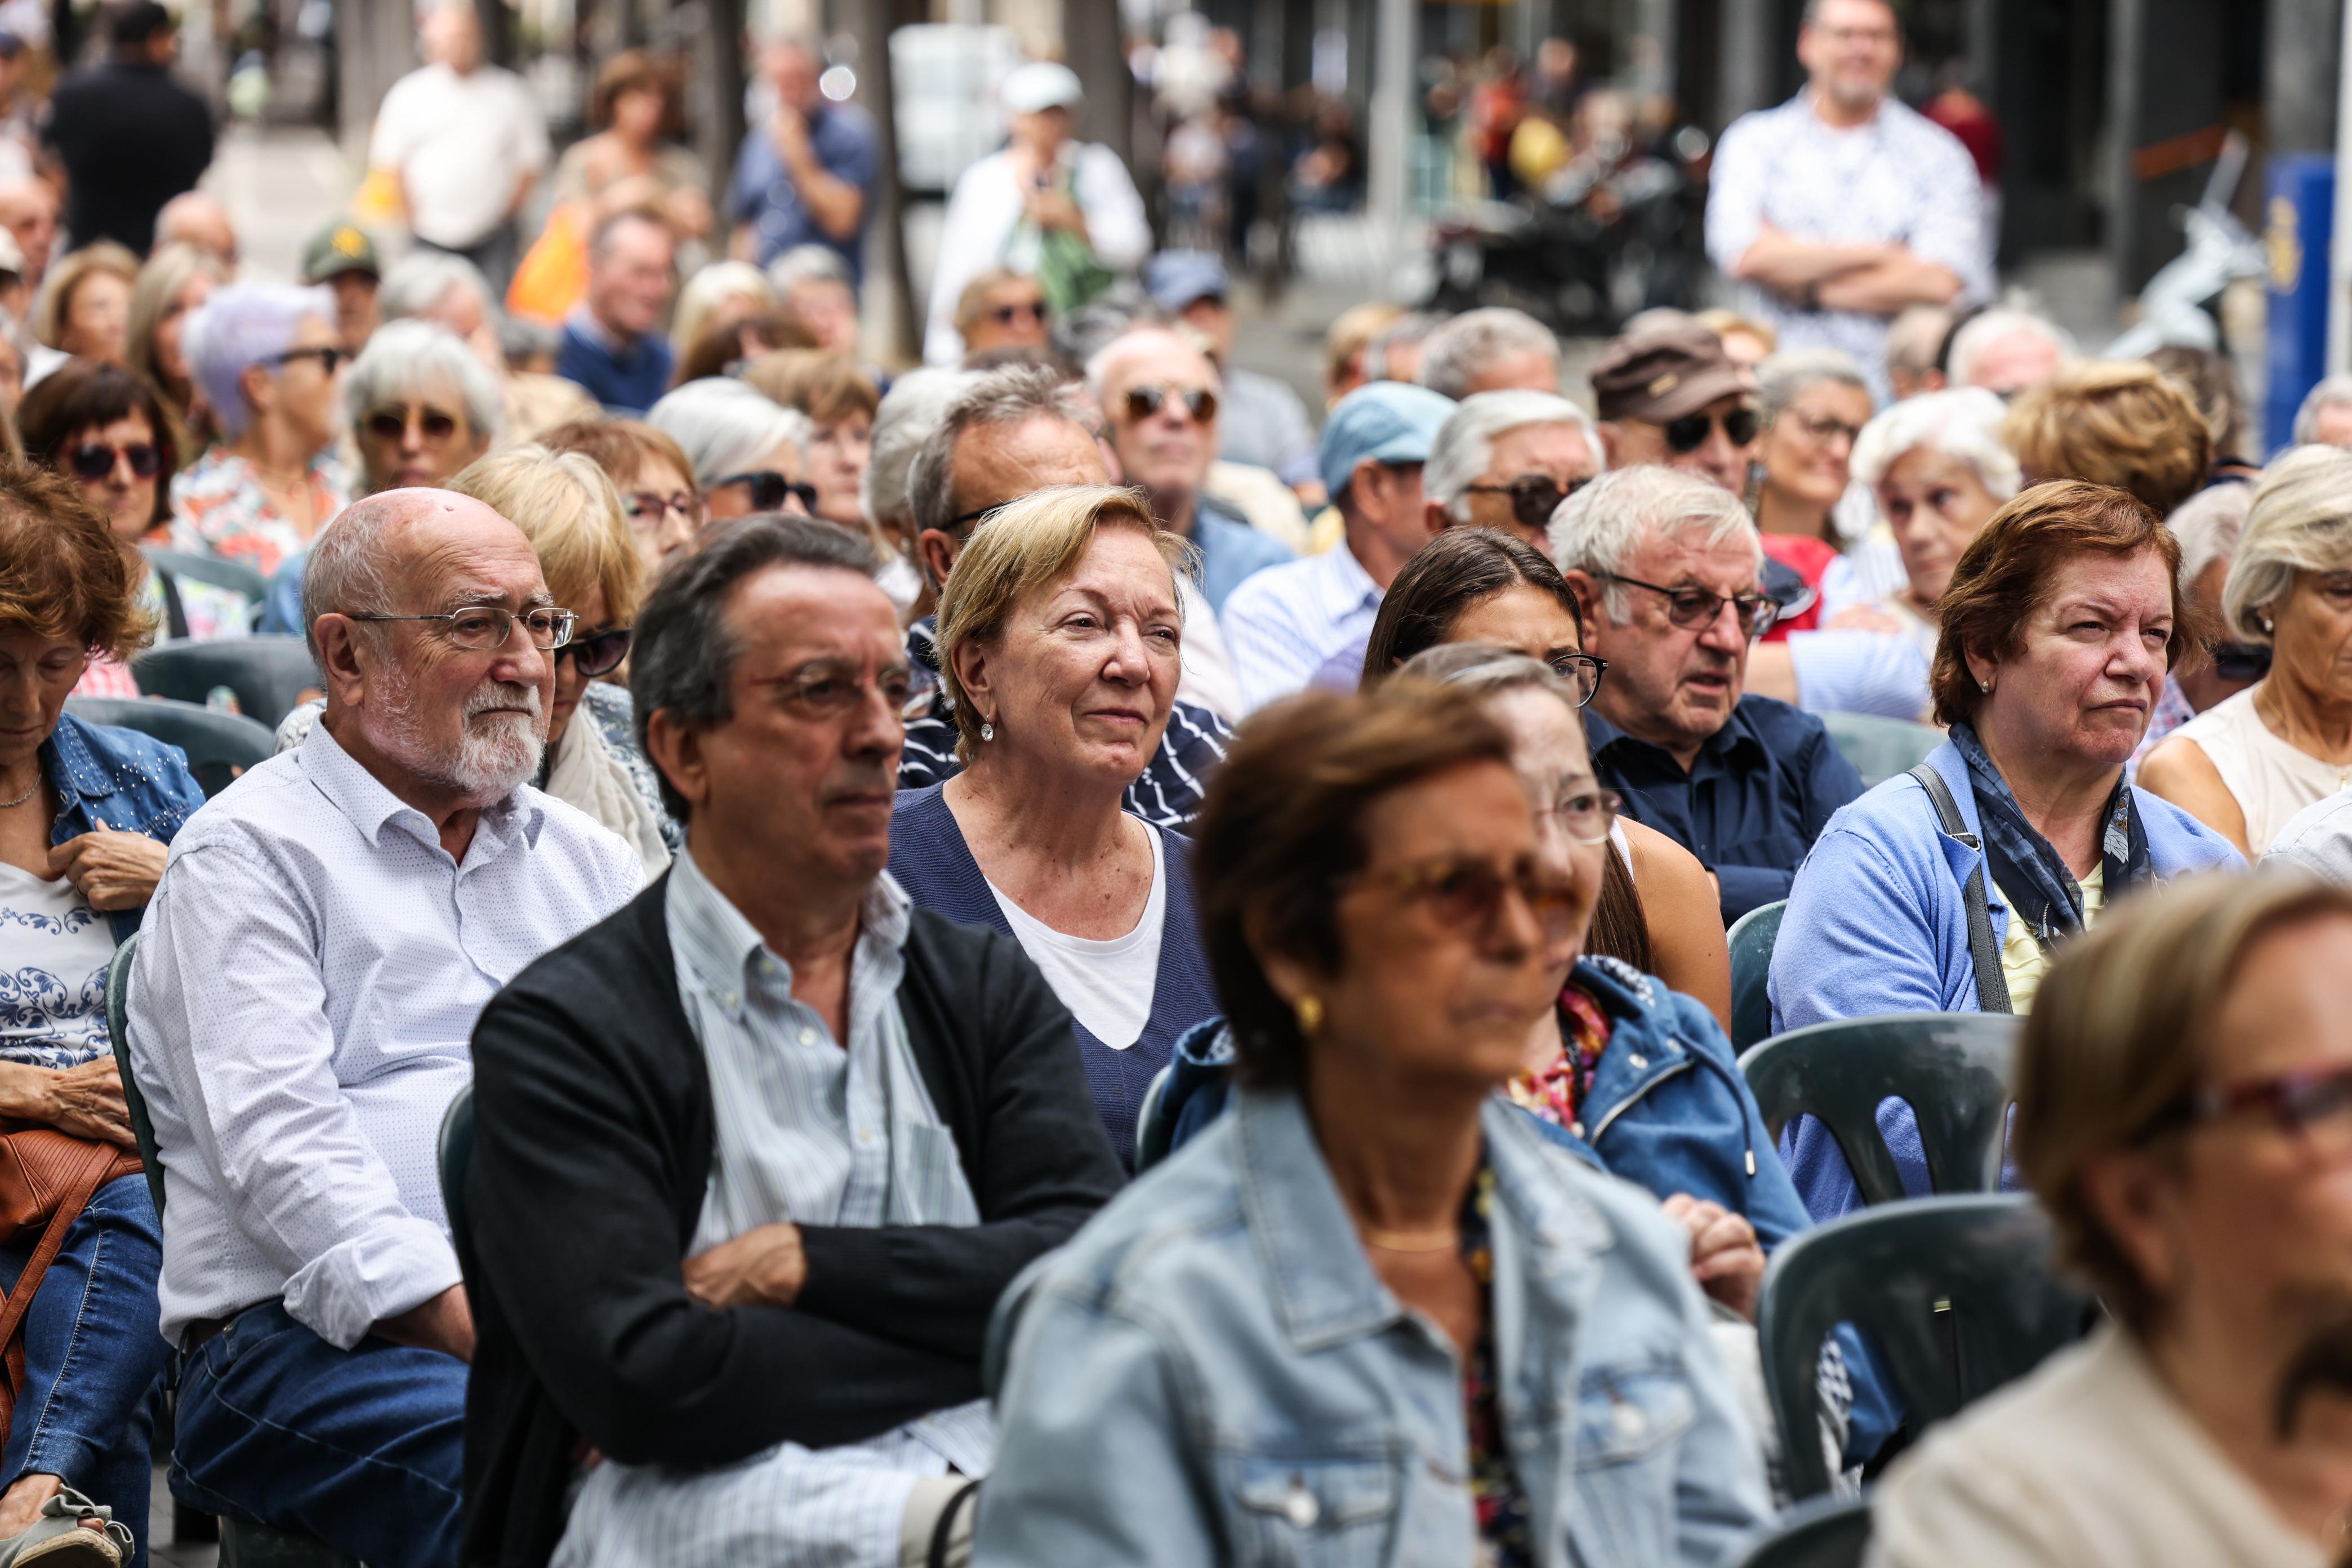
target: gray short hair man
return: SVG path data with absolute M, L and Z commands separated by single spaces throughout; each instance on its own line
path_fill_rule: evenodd
M 1432 331 L 1423 343 L 1416 379 L 1424 386 L 1458 401 L 1480 393 L 1514 389 L 1558 393 L 1559 389 L 1559 343 L 1551 331 L 1523 312 L 1501 306 L 1466 311 Z
M 1511 531 L 1541 552 L 1549 549 L 1549 524 L 1560 505 L 1605 468 L 1602 443 L 1592 419 L 1575 405 L 1555 395 L 1515 390 L 1478 394 L 1464 400 L 1439 429 L 1423 471 L 1423 489 L 1433 531 L 1452 526 L 1485 527 Z
M 2292 426 L 2292 438 L 2294 445 L 2323 445 L 2352 448 L 2352 374 L 2328 376 L 2312 387 L 2300 405 Z
M 963 544 L 989 510 L 1041 489 L 1067 485 L 1100 485 L 1110 478 L 1092 429 L 1089 406 L 1077 388 L 1041 367 L 1015 366 L 983 374 L 950 403 L 909 465 L 907 486 L 919 564 L 931 591 L 940 591 Z
M 1949 384 L 1959 387 L 1980 386 L 2006 398 L 2050 381 L 2079 356 L 2074 337 L 2042 315 L 2017 304 L 1994 306 L 1969 320 L 1954 333 L 1947 360 Z

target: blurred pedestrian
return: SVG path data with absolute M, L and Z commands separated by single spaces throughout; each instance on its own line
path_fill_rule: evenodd
M 1368 381 L 1381 378 L 1371 361 L 1370 346 L 1381 332 L 1407 314 L 1402 307 L 1387 301 L 1373 301 L 1353 306 L 1334 319 L 1325 336 L 1324 387 L 1327 410 L 1335 405 L 1346 395 Z
M 1050 311 L 1041 285 L 1035 279 L 996 267 L 972 279 L 959 300 L 953 321 L 967 356 L 1009 349 L 1045 349 L 1049 343 Z
M 305 247 L 301 262 L 301 281 L 306 285 L 328 287 L 335 296 L 338 330 L 345 350 L 357 354 L 380 322 L 379 294 L 383 270 L 374 243 L 367 232 L 347 222 L 338 222 L 315 234 Z
M 135 0 L 116 12 L 110 28 L 110 55 L 105 62 L 68 75 L 52 96 L 45 139 L 67 174 L 67 226 L 77 247 L 110 239 L 143 257 L 154 240 L 158 213 L 172 197 L 193 188 L 213 158 L 215 142 L 211 113 L 203 98 L 171 75 L 179 47 L 176 25 L 170 12 L 155 0 Z
M 2019 304 L 2004 304 L 1977 313 L 1953 331 L 1944 358 L 1950 385 L 1983 387 L 2006 399 L 2049 382 L 2079 358 L 2073 336 L 2040 313 Z
M 569 147 L 556 164 L 549 197 L 555 209 L 571 209 L 583 228 L 593 227 L 592 204 L 622 180 L 646 182 L 645 194 L 680 238 L 698 241 L 709 236 L 714 222 L 701 161 L 682 142 L 685 129 L 683 86 L 676 61 L 632 48 L 614 56 L 598 71 L 589 104 L 589 120 L 603 129 Z
M 712 262 L 693 273 L 679 289 L 670 329 L 670 341 L 677 357 L 684 359 L 707 333 L 777 306 L 774 286 L 761 271 L 747 262 L 727 259 Z
M 16 241 L 22 258 L 21 276 L 27 289 L 37 289 L 46 275 L 58 232 L 60 208 L 56 188 L 46 179 L 31 176 L 0 184 L 0 227 L 5 227 Z
M 850 269 L 853 288 L 862 276 L 864 237 L 879 185 L 879 137 L 870 117 L 857 105 L 829 100 L 818 88 L 824 63 L 817 46 L 803 37 L 784 37 L 768 41 L 761 56 L 761 69 L 776 100 L 765 121 L 746 132 L 726 195 L 727 215 L 733 227 L 730 254 L 763 267 L 797 247 L 816 243 L 836 252 Z
M 1480 393 L 1513 389 L 1558 394 L 1560 388 L 1558 340 L 1550 330 L 1521 311 L 1506 307 L 1489 307 L 1464 312 L 1426 332 L 1413 377 L 1423 385 L 1457 401 Z M 1399 371 L 1391 363 L 1387 374 L 1398 378 Z
M 816 491 L 814 515 L 861 531 L 866 527 L 860 501 L 862 482 L 871 456 L 874 422 L 880 397 L 875 383 L 851 359 L 820 351 L 798 350 L 763 355 L 745 370 L 742 380 L 779 404 L 806 415 L 813 426 L 806 446 L 806 477 Z M 887 547 L 878 535 L 877 546 Z
M 1164 251 L 1150 259 L 1142 279 L 1156 305 L 1201 336 L 1224 383 L 1228 410 L 1222 425 L 1221 458 L 1271 470 L 1294 489 L 1309 492 L 1310 504 L 1319 504 L 1325 498 L 1318 472 L 1316 434 L 1302 400 L 1287 384 L 1232 363 L 1238 322 L 1231 302 L 1232 280 L 1222 258 L 1207 251 Z
M 542 112 L 521 78 L 484 61 L 480 22 L 472 0 L 430 0 L 421 17 L 421 37 L 427 64 L 394 83 L 378 110 L 369 153 L 371 165 L 396 182 L 415 239 L 423 247 L 462 256 L 478 268 L 501 295 L 518 258 L 515 220 L 550 157 Z
M 44 106 L 27 80 L 36 52 L 27 38 L 11 24 L 16 19 L 8 13 L 15 7 L 0 7 L 0 180 L 29 177 L 38 169 L 40 136 L 36 114 Z
M 186 321 L 227 279 L 222 267 L 210 254 L 182 243 L 158 246 L 141 270 L 131 294 L 127 365 L 154 386 L 180 431 L 182 451 L 210 443 L 214 432 L 209 412 L 203 408 L 189 371 L 184 342 Z
M 131 300 L 139 271 L 138 257 L 111 241 L 101 241 L 75 251 L 51 269 L 34 309 L 32 329 L 37 341 L 61 353 L 123 363 L 127 357 Z
M 1816 0 L 1807 7 L 1797 47 L 1810 84 L 1788 102 L 1744 116 L 1723 132 L 1710 174 L 1706 227 L 1707 252 L 1724 274 L 1743 283 L 1742 310 L 1775 328 L 1782 347 L 1836 346 L 1864 366 L 1878 400 L 1890 396 L 1883 368 L 1887 321 L 1908 306 L 1982 301 L 1992 294 L 1991 261 L 1976 165 L 1959 141 L 1892 96 L 1890 89 L 1903 56 L 1899 21 L 1888 0 Z
M 784 253 L 769 265 L 766 272 L 782 309 L 814 337 L 816 346 L 833 353 L 856 357 L 859 345 L 858 301 L 852 272 L 837 252 L 820 245 L 804 245 Z
M 674 238 L 666 225 L 647 212 L 624 212 L 605 220 L 591 237 L 589 285 L 585 299 L 565 322 L 556 373 L 582 386 L 609 412 L 635 415 L 650 407 L 668 387 L 675 356 L 659 326 L 676 284 Z
M 155 218 L 153 244 L 156 247 L 176 243 L 192 246 L 213 256 L 230 278 L 236 274 L 240 259 L 240 245 L 235 224 L 226 207 L 215 195 L 193 189 L 176 195 L 164 204 Z
M 1084 97 L 1077 74 L 1057 62 L 1032 61 L 1009 73 L 999 90 L 1009 119 L 1008 146 L 971 164 L 959 175 L 942 224 L 924 343 L 925 360 L 933 364 L 953 364 L 965 350 L 952 318 L 968 282 L 979 273 L 997 266 L 1038 277 L 1051 308 L 1058 317 L 1089 301 L 1143 260 L 1152 242 L 1143 204 L 1125 164 L 1110 147 L 1072 141 L 1073 112 Z

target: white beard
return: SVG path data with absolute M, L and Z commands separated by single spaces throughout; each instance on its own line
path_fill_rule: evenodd
M 464 700 L 462 738 L 453 751 L 429 742 L 408 680 L 395 667 L 389 667 L 377 680 L 375 709 L 383 730 L 377 745 L 391 758 L 415 773 L 486 804 L 502 799 L 536 774 L 544 752 L 549 719 L 538 688 L 487 679 Z M 521 707 L 525 711 L 478 719 L 474 716 L 492 708 Z

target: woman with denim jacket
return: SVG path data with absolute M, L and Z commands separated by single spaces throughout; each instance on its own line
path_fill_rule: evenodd
M 61 710 L 93 653 L 124 658 L 153 631 L 109 526 L 71 481 L 41 468 L 0 466 L 0 1117 L 130 1149 L 134 1142 L 110 1042 L 104 1002 L 107 970 L 118 942 L 135 931 L 164 864 L 165 846 L 204 798 L 180 752 L 130 731 L 86 724 Z M 156 1332 L 160 1226 L 143 1178 L 131 1174 L 102 1186 L 71 1225 L 23 1321 L 26 1367 L 0 1460 L 0 1563 L 35 1554 L 57 1565 L 142 1563 L 151 1480 L 152 1390 L 163 1368 L 165 1348 Z
M 1234 1112 L 1131 1188 L 1009 1293 L 994 1333 L 1009 1339 L 997 1459 L 980 1502 L 976 1563 L 1012 1565 L 1244 1562 L 1712 1564 L 1767 1509 L 1760 1459 L 1706 1331 L 1709 1310 L 1688 1274 L 1689 1238 L 1645 1195 L 1578 1162 L 1495 1092 L 1522 1068 L 1531 1030 L 1556 1001 L 1554 963 L 1581 941 L 1597 893 L 1606 821 L 1568 820 L 1568 863 L 1545 853 L 1504 731 L 1476 705 L 1420 680 L 1395 680 L 1363 697 L 1306 696 L 1257 715 L 1213 783 L 1198 832 L 1203 933 L 1239 1053 Z

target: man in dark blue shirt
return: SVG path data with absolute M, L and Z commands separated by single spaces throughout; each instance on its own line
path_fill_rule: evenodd
M 583 387 L 609 414 L 633 416 L 643 413 L 667 390 L 674 363 L 671 346 L 659 326 L 675 283 L 675 240 L 660 218 L 639 211 L 623 211 L 597 226 L 589 247 L 589 279 L 583 301 L 566 321 L 559 343 L 556 374 Z
M 1830 740 L 1820 720 L 1786 703 L 1741 693 L 1749 641 L 1770 624 L 1773 603 L 1759 591 L 1760 544 L 1738 499 L 1702 479 L 1653 465 L 1616 470 L 1590 484 L 1566 503 L 1551 526 L 1552 546 L 1584 613 L 1584 647 L 1609 663 L 1585 716 L 1597 777 L 1623 797 L 1627 815 L 1682 842 L 1717 879 L 1725 921 L 1788 895 L 1793 873 L 1832 814 L 1863 792 L 1860 776 Z
M 823 64 L 813 47 L 799 39 L 770 44 L 762 66 L 778 102 L 771 114 L 745 135 L 727 195 L 728 212 L 734 226 L 732 253 L 762 267 L 799 245 L 819 244 L 839 253 L 851 269 L 853 288 L 862 277 L 862 245 L 879 173 L 878 140 L 873 122 L 859 107 L 828 101 L 818 88 Z

